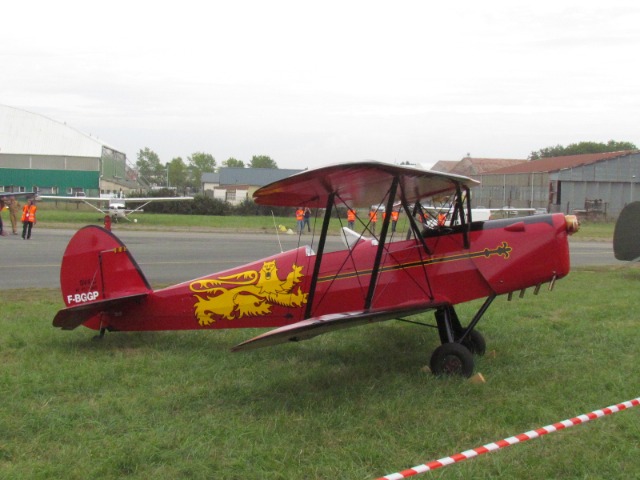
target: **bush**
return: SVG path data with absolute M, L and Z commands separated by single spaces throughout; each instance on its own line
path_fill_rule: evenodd
M 212 198 L 202 195 L 198 195 L 194 197 L 193 202 L 187 202 L 191 204 L 192 208 L 191 214 L 204 215 L 212 215 L 223 216 L 231 214 L 232 209 L 231 205 L 228 203 L 219 199 Z
M 270 216 L 272 215 L 285 217 L 294 215 L 296 207 L 288 207 L 264 206 L 256 204 L 252 199 L 246 199 L 238 205 L 232 205 L 228 202 L 205 195 L 195 195 L 193 201 L 165 202 L 152 202 L 144 207 L 144 211 L 152 213 L 180 214 L 185 215 L 205 215 L 224 216 L 228 215 L 243 216 Z M 171 190 L 166 189 L 153 192 L 147 196 L 154 197 L 171 197 L 175 196 L 175 192 Z

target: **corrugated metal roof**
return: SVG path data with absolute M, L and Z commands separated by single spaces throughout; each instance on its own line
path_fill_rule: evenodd
M 220 185 L 240 185 L 263 186 L 276 181 L 281 180 L 294 174 L 303 171 L 298 169 L 282 169 L 260 168 L 222 168 L 219 170 L 220 180 Z
M 620 151 L 618 152 L 610 152 L 545 158 L 536 160 L 532 160 L 513 166 L 487 172 L 484 173 L 490 175 L 497 174 L 513 174 L 537 172 L 553 172 L 569 168 L 595 163 L 604 160 L 621 157 L 637 153 L 637 151 Z
M 90 157 L 101 158 L 103 145 L 116 150 L 105 143 L 64 124 L 41 115 L 5 105 L 0 105 L 0 154 L 9 154 L 52 155 Z
M 216 172 L 203 172 L 201 176 L 201 182 L 204 183 L 214 183 L 219 184 L 220 175 Z

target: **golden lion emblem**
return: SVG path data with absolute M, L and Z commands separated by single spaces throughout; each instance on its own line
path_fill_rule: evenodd
M 303 276 L 301 273 L 302 267 L 292 264 L 292 270 L 283 282 L 279 277 L 275 260 L 265 262 L 259 272 L 254 270 L 250 270 L 229 276 L 195 281 L 190 284 L 190 290 L 196 294 L 195 312 L 198 322 L 202 326 L 207 326 L 219 319 L 233 320 L 247 316 L 257 316 L 270 314 L 273 304 L 289 307 L 299 307 L 307 302 L 307 293 L 303 293 L 300 287 L 293 293 L 294 287 L 301 282 Z M 237 285 L 234 287 L 226 288 L 219 285 Z

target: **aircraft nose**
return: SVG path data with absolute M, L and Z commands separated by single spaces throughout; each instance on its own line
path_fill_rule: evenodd
M 571 235 L 579 231 L 580 225 L 579 221 L 576 215 L 565 215 L 566 228 L 569 235 Z

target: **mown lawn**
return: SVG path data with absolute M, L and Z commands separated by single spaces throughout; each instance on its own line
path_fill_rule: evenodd
M 137 223 L 122 220 L 112 228 L 117 229 L 156 229 L 177 228 L 189 230 L 210 229 L 234 231 L 243 231 L 248 230 L 269 233 L 274 233 L 279 226 L 294 230 L 296 229 L 295 217 L 248 216 L 177 215 L 173 214 L 140 213 L 131 216 Z M 61 227 L 76 228 L 82 225 L 91 224 L 103 225 L 104 217 L 98 212 L 85 205 L 66 204 L 62 207 L 47 202 L 39 204 L 38 227 Z M 572 238 L 576 240 L 589 241 L 613 241 L 614 222 L 591 222 L 582 224 L 579 232 Z M 340 220 L 333 218 L 330 225 L 330 233 L 336 234 L 342 226 L 346 226 L 346 219 Z M 398 232 L 403 233 L 408 230 L 408 222 L 403 214 L 398 222 Z M 322 223 L 322 213 L 312 219 L 312 229 L 314 225 L 319 233 Z
M 230 353 L 228 348 L 259 332 L 243 330 L 167 333 L 111 333 L 101 342 L 91 341 L 93 332 L 83 328 L 68 332 L 53 329 L 51 319 L 62 303 L 56 290 L 0 291 L 0 478 L 7 479 L 149 479 L 336 479 L 371 479 L 632 398 L 640 396 L 638 369 L 640 268 L 577 270 L 557 284 L 554 291 L 510 301 L 499 296 L 479 326 L 488 341 L 487 355 L 478 359 L 476 369 L 488 380 L 482 385 L 458 378 L 435 378 L 424 370 L 438 337 L 434 330 L 393 321 L 334 333 L 305 342 L 243 353 Z M 639 407 L 416 477 L 446 479 L 491 479 L 495 478 L 630 479 L 640 475 L 640 411 Z M 460 306 L 459 313 L 467 319 L 479 304 Z M 432 314 L 423 314 L 416 319 L 432 320 Z

